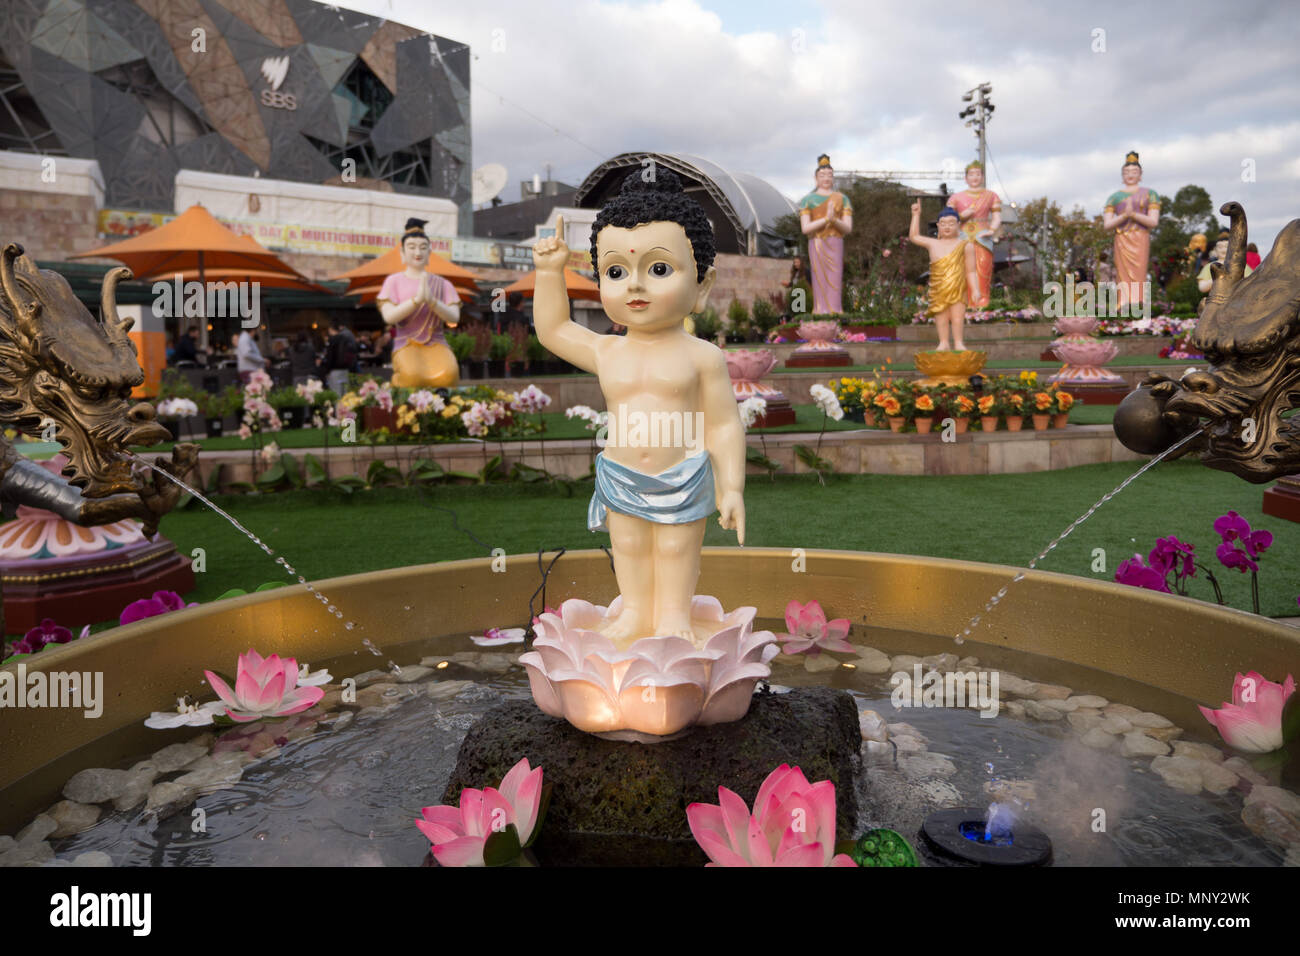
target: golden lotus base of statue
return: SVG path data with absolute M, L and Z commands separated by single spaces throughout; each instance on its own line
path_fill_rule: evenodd
M 925 376 L 917 383 L 925 386 L 944 385 L 965 385 L 971 377 L 977 374 L 984 368 L 988 357 L 986 351 L 923 351 L 915 354 L 915 367 Z

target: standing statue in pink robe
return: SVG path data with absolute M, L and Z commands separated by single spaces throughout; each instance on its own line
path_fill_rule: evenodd
M 844 237 L 852 230 L 852 210 L 848 198 L 833 189 L 833 170 L 827 153 L 818 157 L 815 190 L 806 195 L 799 203 L 802 232 L 808 239 L 814 302 L 813 314 L 835 314 L 843 312 L 841 296 L 844 258 Z

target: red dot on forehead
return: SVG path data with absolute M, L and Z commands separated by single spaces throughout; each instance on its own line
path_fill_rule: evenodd
M 635 251 L 635 249 L 630 249 L 630 252 L 634 253 Z

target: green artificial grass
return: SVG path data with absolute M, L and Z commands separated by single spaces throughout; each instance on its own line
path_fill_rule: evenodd
M 747 545 L 839 549 L 925 555 L 1024 566 L 1073 520 L 1138 468 L 1138 463 L 1114 463 L 1040 473 L 988 476 L 829 476 L 823 488 L 814 476 L 750 477 L 746 486 Z M 219 498 L 218 502 L 311 580 L 392 567 L 488 555 L 497 546 L 512 555 L 556 548 L 581 549 L 609 545 L 608 534 L 588 533 L 585 522 L 591 483 L 578 481 L 567 496 L 561 486 L 512 484 L 361 491 L 348 496 L 326 489 Z M 1214 519 L 1231 508 L 1275 535 L 1273 545 L 1261 558 L 1260 588 L 1263 614 L 1277 616 L 1295 615 L 1300 584 L 1300 525 L 1261 515 L 1261 488 L 1190 461 L 1163 462 L 1098 511 L 1040 564 L 1041 569 L 1112 581 L 1117 564 L 1139 551 L 1145 556 L 1159 537 L 1173 534 L 1192 545 L 1219 578 L 1230 606 L 1250 610 L 1250 575 L 1222 568 L 1213 555 L 1219 540 L 1212 527 Z M 208 602 L 231 588 L 250 590 L 265 582 L 288 579 L 274 562 L 219 517 L 197 502 L 164 518 L 161 529 L 185 555 L 202 547 L 207 566 L 187 600 Z M 705 545 L 735 545 L 735 535 L 719 528 L 715 516 L 709 520 Z M 1213 601 L 1212 591 L 1199 572 L 1189 587 L 1192 596 Z M 1094 549 L 1104 549 L 1105 572 L 1093 572 Z M 789 596 L 807 600 L 818 595 L 792 591 Z

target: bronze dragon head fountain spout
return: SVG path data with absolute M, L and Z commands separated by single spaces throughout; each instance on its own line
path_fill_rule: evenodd
M 56 272 L 38 269 L 15 242 L 0 251 L 0 422 L 30 435 L 52 436 L 63 448 L 68 460 L 61 479 L 17 455 L 13 446 L 0 437 L 0 497 L 12 502 L 52 510 L 71 522 L 90 525 L 134 517 L 144 521 L 146 534 L 154 534 L 160 517 L 176 503 L 180 490 L 160 474 L 141 475 L 121 454 L 129 445 L 148 446 L 172 437 L 156 420 L 151 404 L 133 401 L 131 391 L 145 380 L 128 333 L 133 321 L 117 317 L 116 283 L 132 274 L 126 268 L 111 269 L 104 277 L 101 293 L 103 322 L 96 320 L 75 296 L 67 282 Z M 196 464 L 196 446 L 176 445 L 169 466 L 160 459 L 155 466 L 181 477 Z
M 1118 407 L 1114 420 L 1115 435 L 1129 450 L 1154 455 L 1200 428 L 1203 433 L 1186 445 L 1186 451 L 1199 453 L 1204 464 L 1260 484 L 1300 470 L 1300 419 L 1287 414 L 1300 405 L 1300 220 L 1293 220 L 1281 231 L 1269 255 L 1251 275 L 1246 275 L 1247 223 L 1243 207 L 1231 201 L 1219 210 L 1231 220 L 1226 264 L 1212 264 L 1213 285 L 1202 305 L 1191 343 L 1211 364 L 1207 371 L 1190 371 L 1177 380 L 1153 372 Z

